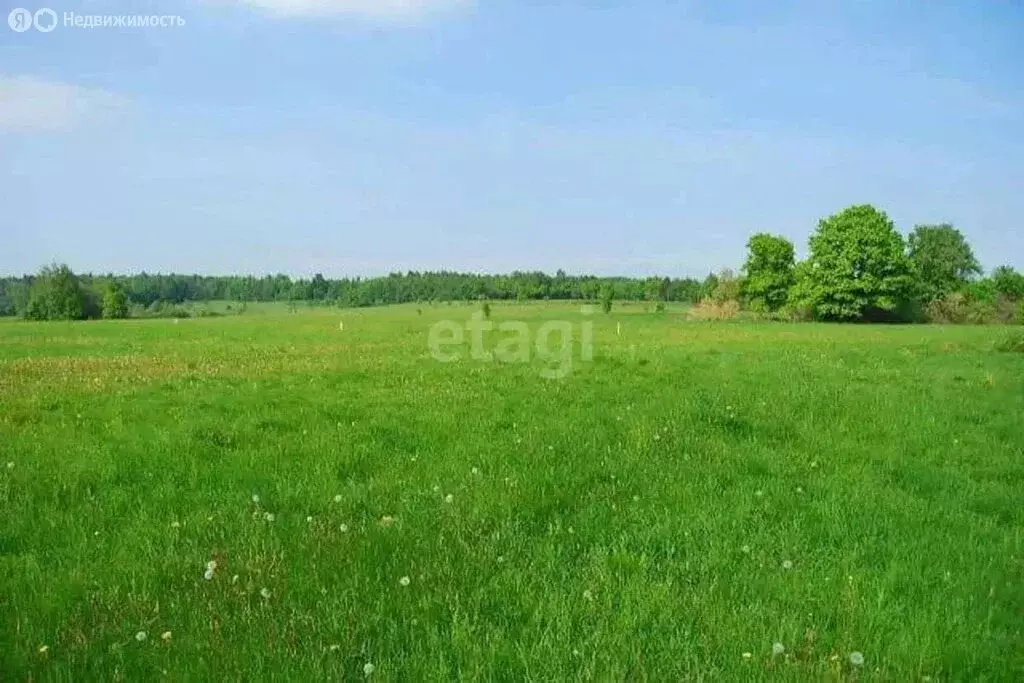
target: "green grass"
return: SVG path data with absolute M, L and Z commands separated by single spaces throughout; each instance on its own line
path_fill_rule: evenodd
M 374 680 L 822 680 L 1021 680 L 1024 666 L 1024 354 L 997 352 L 1000 328 L 685 323 L 679 309 L 655 315 L 637 304 L 594 316 L 595 358 L 559 381 L 541 379 L 539 365 L 433 361 L 427 347 L 427 328 L 441 318 L 464 320 L 476 307 L 421 305 L 351 311 L 319 309 L 211 319 L 32 324 L 0 322 L 0 680 L 359 680 L 372 662 Z M 582 320 L 577 306 L 493 304 L 494 321 Z M 212 581 L 203 578 L 209 560 L 218 562 Z M 862 668 L 848 663 L 854 651 L 864 653 Z

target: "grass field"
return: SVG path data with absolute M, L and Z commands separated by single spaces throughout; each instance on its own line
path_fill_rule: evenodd
M 476 308 L 411 306 L 353 311 L 311 310 L 209 319 L 34 324 L 0 321 L 0 680 L 297 680 L 364 679 L 397 680 L 481 679 L 490 680 L 1023 680 L 1024 671 L 1024 354 L 995 352 L 1001 328 L 686 323 L 678 310 L 656 315 L 634 305 L 594 316 L 594 360 L 576 362 L 565 380 L 541 379 L 539 363 L 436 362 L 427 347 L 427 327 L 441 318 L 464 320 Z M 493 305 L 495 321 L 582 320 L 577 306 L 555 304 Z

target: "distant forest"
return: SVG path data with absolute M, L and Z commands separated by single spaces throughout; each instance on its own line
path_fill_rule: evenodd
M 0 279 L 0 315 L 17 315 L 30 320 L 66 320 L 161 315 L 190 315 L 178 306 L 190 301 L 293 302 L 354 307 L 420 302 L 552 299 L 598 301 L 606 313 L 615 301 L 650 301 L 660 311 L 666 301 L 695 304 L 690 314 L 705 319 L 731 319 L 743 311 L 760 317 L 797 321 L 927 322 L 946 323 L 1024 323 L 1024 275 L 1009 266 L 999 266 L 986 275 L 964 234 L 950 224 L 918 225 L 905 238 L 885 212 L 870 205 L 855 205 L 822 219 L 808 240 L 809 256 L 798 263 L 793 242 L 781 236 L 761 233 L 749 237 L 745 262 L 739 274 L 725 269 L 702 280 L 659 277 L 636 278 L 519 272 L 504 276 L 446 272 L 398 272 L 385 277 L 328 279 L 319 273 L 308 279 L 293 279 L 288 276 L 110 275 L 75 275 L 68 266 L 55 264 L 42 269 L 38 275 Z
M 713 291 L 718 285 L 718 275 L 712 275 L 703 281 L 691 279 L 605 277 L 568 275 L 560 270 L 554 275 L 537 272 L 516 272 L 509 275 L 486 275 L 450 272 L 418 272 L 396 273 L 384 277 L 329 279 L 318 273 L 311 278 L 294 279 L 286 275 L 250 276 L 211 276 L 144 273 L 126 276 L 83 274 L 75 276 L 87 295 L 98 307 L 110 285 L 116 285 L 131 306 L 145 308 L 205 301 L 270 302 L 307 302 L 359 307 L 413 302 L 489 300 L 596 300 L 606 294 L 617 300 L 648 300 L 696 302 Z M 22 315 L 27 310 L 35 281 L 47 274 L 0 278 L 0 315 Z M 55 265 L 46 272 L 53 272 L 63 267 Z

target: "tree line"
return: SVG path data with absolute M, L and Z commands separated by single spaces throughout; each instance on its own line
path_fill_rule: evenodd
M 886 213 L 868 205 L 857 205 L 822 220 L 810 238 L 808 259 L 797 263 L 793 244 L 785 238 L 761 233 L 749 238 L 746 262 L 736 285 L 739 300 L 752 310 L 793 319 L 882 322 L 1024 322 L 1024 276 L 1008 266 L 997 267 L 987 278 L 964 235 L 950 224 L 917 225 L 905 240 Z
M 821 220 L 809 240 L 809 257 L 798 263 L 794 245 L 784 237 L 760 233 L 749 238 L 745 263 L 739 275 L 727 270 L 708 275 L 705 279 L 656 277 L 638 278 L 520 272 L 502 276 L 441 271 L 394 273 L 384 277 L 329 279 L 318 273 L 311 278 L 294 279 L 286 275 L 248 276 L 212 276 L 142 273 L 128 276 L 76 274 L 63 264 L 48 265 L 35 275 L 0 278 L 0 315 L 17 315 L 33 320 L 105 318 L 188 313 L 176 307 L 192 301 L 285 302 L 356 307 L 404 303 L 485 300 L 598 300 L 607 312 L 615 300 L 689 303 L 704 307 L 792 320 L 866 321 L 1005 322 L 1024 321 L 1024 276 L 1008 266 L 998 267 L 986 277 L 963 233 L 950 225 L 918 225 L 905 239 L 885 213 L 869 205 L 858 205 Z
M 560 270 L 554 276 L 540 272 L 516 272 L 509 275 L 487 275 L 451 272 L 420 272 L 394 273 L 384 277 L 329 279 L 318 273 L 311 278 L 293 279 L 287 275 L 249 276 L 210 276 L 142 273 L 129 276 L 76 274 L 64 264 L 46 266 L 36 275 L 0 279 L 0 315 L 16 315 L 35 320 L 60 319 L 114 318 L 153 315 L 166 311 L 185 314 L 175 306 L 191 302 L 225 301 L 240 302 L 283 302 L 360 307 L 403 303 L 484 300 L 651 300 L 695 303 L 708 295 L 718 282 L 714 275 L 703 281 L 694 279 L 605 277 L 569 275 Z

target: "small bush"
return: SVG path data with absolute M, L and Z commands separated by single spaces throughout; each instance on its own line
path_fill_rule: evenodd
M 482 306 L 482 310 L 483 314 L 486 319 L 490 319 L 491 315 L 491 307 L 489 302 L 484 302 Z
M 777 319 L 789 322 L 810 322 L 814 320 L 814 309 L 810 304 L 796 303 L 791 303 L 784 306 L 777 314 Z
M 687 319 L 693 321 L 716 321 L 733 320 L 740 314 L 740 306 L 739 302 L 735 300 L 720 301 L 705 300 L 690 308 L 687 312 Z
M 954 292 L 931 302 L 925 307 L 925 315 L 930 322 L 942 324 L 959 324 L 967 322 L 971 301 L 964 293 Z

